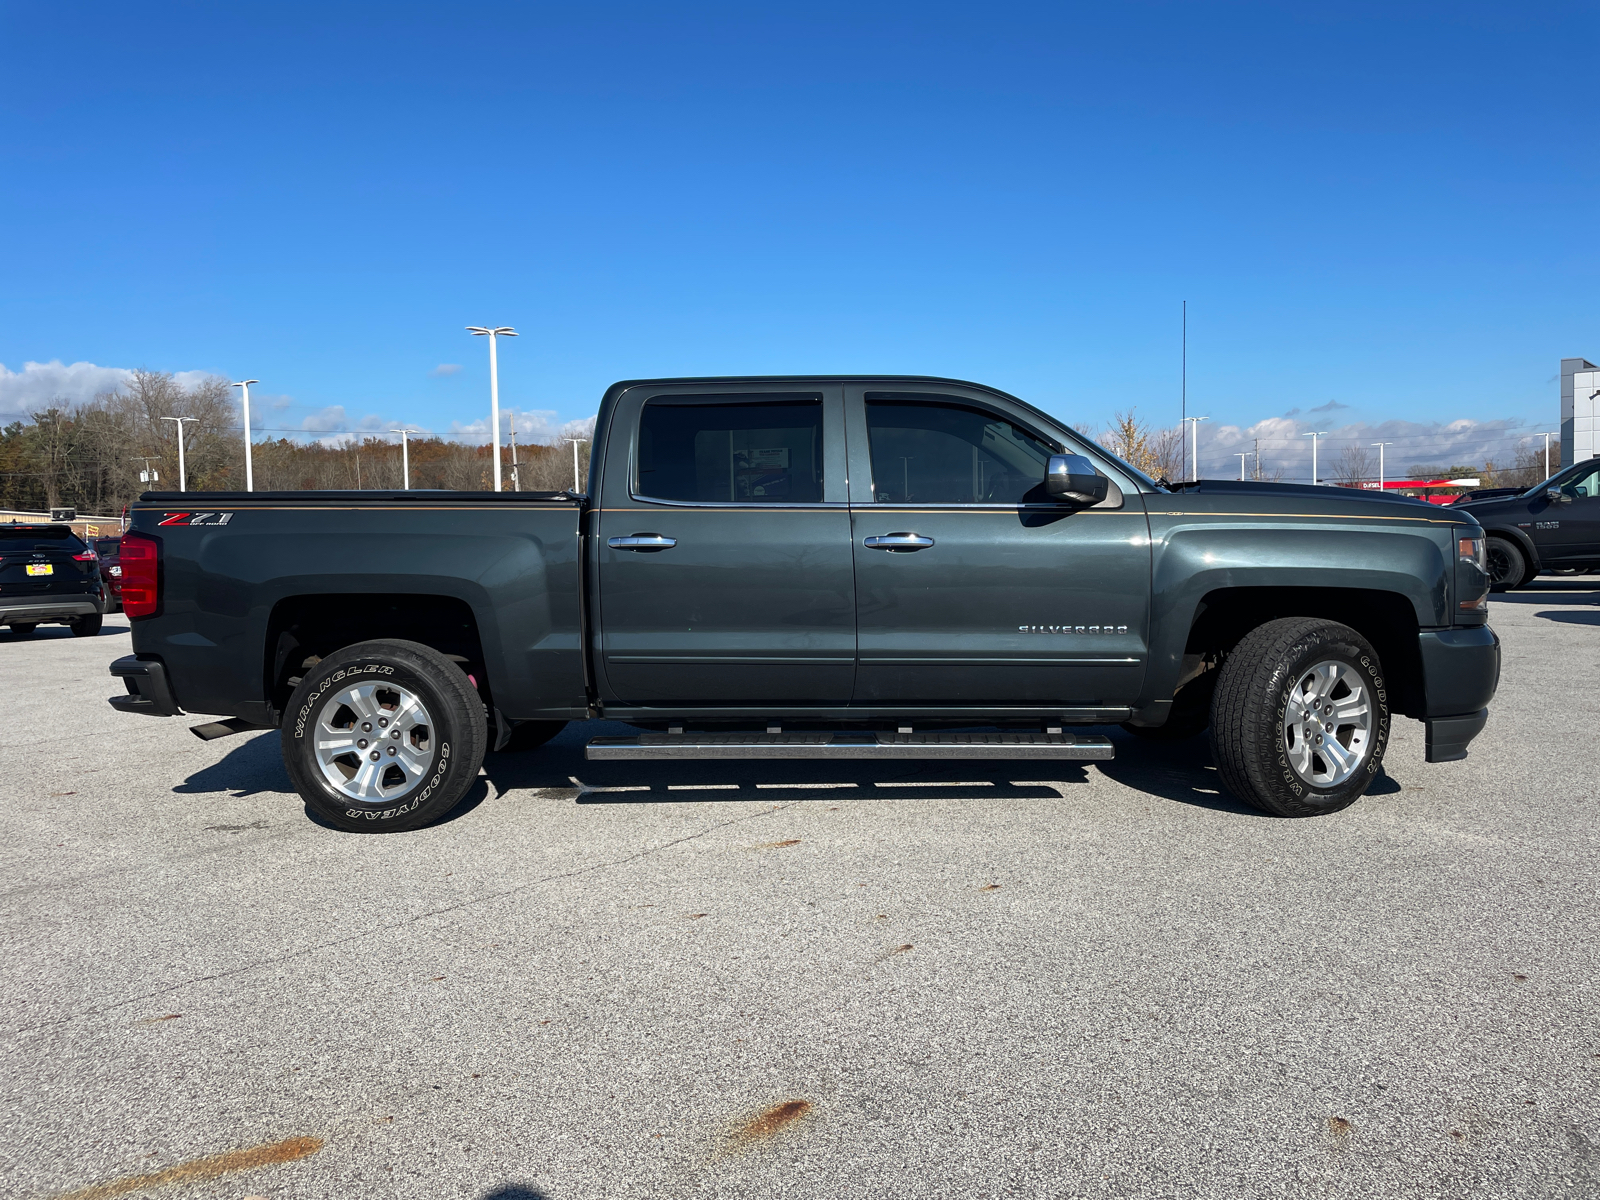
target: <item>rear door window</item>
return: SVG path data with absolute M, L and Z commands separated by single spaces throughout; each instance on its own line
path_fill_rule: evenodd
M 644 405 L 640 421 L 635 496 L 681 502 L 752 504 L 819 504 L 823 497 L 823 408 L 821 396 L 721 400 L 672 398 L 652 399 Z

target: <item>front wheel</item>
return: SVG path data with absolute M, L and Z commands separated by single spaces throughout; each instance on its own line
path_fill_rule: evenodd
M 1491 592 L 1501 593 L 1522 585 L 1527 574 L 1527 560 L 1520 548 L 1508 540 L 1499 537 L 1489 539 L 1486 557 Z
M 1376 652 L 1359 633 L 1341 624 L 1314 618 L 1287 618 L 1269 622 L 1248 633 L 1223 662 L 1213 703 L 1212 750 L 1223 783 L 1239 798 L 1277 816 L 1313 816 L 1339 811 L 1363 795 L 1381 768 L 1390 728 L 1385 682 Z
M 413 829 L 436 820 L 456 806 L 476 778 L 487 746 L 487 723 L 483 702 L 461 667 L 428 646 L 403 640 L 373 640 L 344 648 L 321 660 L 302 680 L 291 699 L 282 730 L 282 752 L 292 783 L 310 809 L 329 824 L 350 831 L 383 832 Z

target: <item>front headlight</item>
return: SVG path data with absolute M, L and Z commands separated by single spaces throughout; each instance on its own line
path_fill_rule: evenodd
M 1479 571 L 1487 575 L 1486 544 L 1486 539 L 1480 535 L 1479 537 L 1458 538 L 1458 557 L 1461 562 L 1475 566 Z

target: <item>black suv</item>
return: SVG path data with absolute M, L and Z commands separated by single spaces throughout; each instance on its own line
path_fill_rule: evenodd
M 1540 572 L 1561 571 L 1591 572 L 1600 569 L 1600 458 L 1590 458 L 1566 468 L 1531 489 L 1508 496 L 1459 503 L 1450 507 L 1467 511 L 1480 522 L 1489 536 L 1487 555 L 1492 591 L 1501 592 L 1527 584 Z
M 14 635 L 29 636 L 41 622 L 67 624 L 76 636 L 92 636 L 100 632 L 106 602 L 97 556 L 66 524 L 0 524 L 0 624 L 9 624 Z

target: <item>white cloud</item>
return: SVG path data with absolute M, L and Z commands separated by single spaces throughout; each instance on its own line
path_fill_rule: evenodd
M 0 363 L 0 421 L 23 419 L 59 400 L 74 403 L 88 401 L 101 392 L 114 390 L 133 376 L 130 369 L 106 367 L 87 362 L 78 362 L 68 365 L 57 360 L 46 363 L 25 362 L 21 371 L 13 372 Z M 203 376 L 203 373 L 188 372 L 184 375 Z
M 461 364 L 445 363 L 441 363 L 427 373 L 432 377 L 446 377 L 454 375 L 460 372 L 462 368 Z

